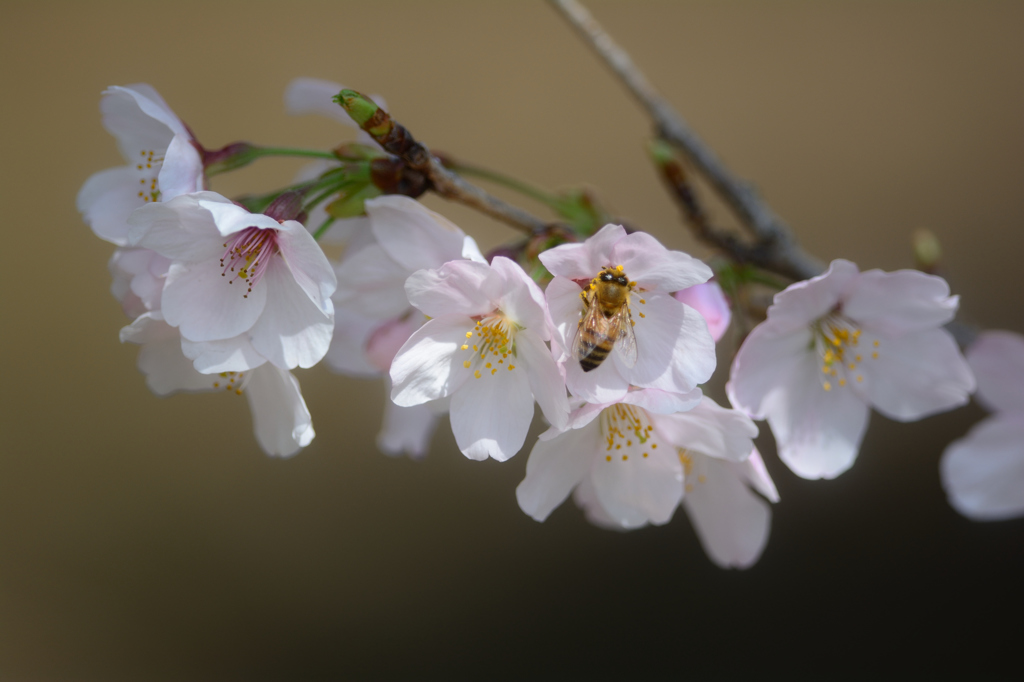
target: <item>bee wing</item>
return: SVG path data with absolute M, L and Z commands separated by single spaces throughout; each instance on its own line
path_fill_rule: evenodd
M 589 356 L 593 350 L 595 341 L 602 341 L 609 337 L 609 321 L 600 312 L 599 306 L 595 302 L 591 302 L 579 324 L 573 339 L 571 351 L 573 356 L 576 360 L 581 360 Z
M 636 363 L 638 355 L 634 330 L 632 321 L 629 312 L 628 306 L 624 305 L 614 318 L 618 328 L 615 346 L 616 351 L 627 367 L 633 367 Z

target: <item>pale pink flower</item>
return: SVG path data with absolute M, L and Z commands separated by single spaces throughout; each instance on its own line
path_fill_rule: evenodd
M 201 373 L 251 370 L 268 360 L 280 368 L 311 367 L 322 359 L 329 346 L 333 325 L 333 305 L 330 298 L 336 286 L 335 275 L 322 251 L 301 223 L 250 213 L 214 192 L 200 192 L 141 207 L 131 217 L 130 245 L 150 249 L 171 260 L 162 294 L 161 311 L 167 323 L 180 330 L 184 350 Z
M 82 187 L 77 198 L 77 205 L 85 220 L 101 238 L 121 246 L 128 244 L 128 216 L 137 208 L 151 202 L 166 200 L 183 193 L 198 191 L 203 188 L 203 164 L 190 132 L 154 89 L 145 83 L 122 87 L 114 86 L 104 92 L 101 102 L 104 126 L 115 137 L 127 165 L 102 171 L 91 176 Z
M 698 311 L 707 323 L 709 331 L 716 343 L 720 340 L 728 328 L 731 321 L 731 307 L 719 284 L 713 280 L 692 286 L 674 293 L 673 296 L 679 301 Z
M 610 403 L 623 397 L 631 385 L 684 393 L 709 379 L 716 364 L 714 343 L 704 319 L 697 311 L 673 298 L 672 293 L 706 281 L 712 276 L 711 270 L 703 263 L 682 252 L 666 250 L 656 239 L 644 233 L 627 234 L 620 225 L 607 225 L 581 244 L 565 244 L 540 254 L 540 260 L 555 277 L 546 288 L 546 297 L 556 331 L 554 339 L 556 357 L 565 370 L 567 387 L 575 395 L 593 403 Z M 601 365 L 586 373 L 572 354 L 572 345 L 585 308 L 580 293 L 606 267 L 617 268 L 633 285 L 628 302 L 636 340 L 637 358 L 632 366 L 614 350 Z
M 592 523 L 607 528 L 622 530 L 667 523 L 682 502 L 708 555 L 720 566 L 745 568 L 755 563 L 766 543 L 770 525 L 770 507 L 754 491 L 774 502 L 779 497 L 752 442 L 758 428 L 743 414 L 719 406 L 696 390 L 681 396 L 653 389 L 631 390 L 621 400 L 608 404 L 584 404 L 572 413 L 567 430 L 560 432 L 553 428 L 542 435 L 529 456 L 526 476 L 515 491 L 522 510 L 541 522 L 575 490 L 574 498 Z
M 767 419 L 776 440 L 781 458 L 796 473 L 805 478 L 833 478 L 853 465 L 865 430 L 870 407 L 897 421 L 912 421 L 963 405 L 974 388 L 974 377 L 952 337 L 942 326 L 953 318 L 959 301 L 942 278 L 908 270 L 887 273 L 879 270 L 860 272 L 854 263 L 836 259 L 822 276 L 794 284 L 775 296 L 766 321 L 753 330 L 735 357 L 727 390 L 732 404 L 756 419 Z
M 564 427 L 569 412 L 563 377 L 544 342 L 550 337 L 550 323 L 540 289 L 515 262 L 498 256 L 490 264 L 466 260 L 450 262 L 437 269 L 420 270 L 407 279 L 406 290 L 410 302 L 431 319 L 411 336 L 394 358 L 390 372 L 393 383 L 392 399 L 400 406 L 411 406 L 449 397 L 451 425 L 458 447 L 468 458 L 480 460 L 489 457 L 503 461 L 515 454 L 522 446 L 534 413 L 534 399 L 550 423 Z
M 967 359 L 978 383 L 977 400 L 995 414 L 976 425 L 964 438 L 954 442 L 947 447 L 940 464 L 942 481 L 952 506 L 965 516 L 980 521 L 1009 519 L 1024 515 L 1024 336 L 1006 331 L 983 332 L 967 350 Z

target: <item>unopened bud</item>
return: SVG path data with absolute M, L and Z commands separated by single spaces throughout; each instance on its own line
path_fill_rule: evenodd
M 382 109 L 373 101 L 354 90 L 344 89 L 334 97 L 334 101 L 341 105 L 357 125 L 375 138 L 385 136 L 391 131 L 392 123 L 386 111 Z
M 205 174 L 209 177 L 217 174 L 246 166 L 258 157 L 256 146 L 246 142 L 231 143 L 218 150 L 201 150 Z
M 294 191 L 287 191 L 275 198 L 264 211 L 265 215 L 281 222 L 288 220 L 296 220 L 303 214 L 303 196 L 300 192 Z
M 927 273 L 931 273 L 935 271 L 941 258 L 941 246 L 935 234 L 929 230 L 921 228 L 915 231 L 913 238 L 913 246 L 916 264 L 918 269 Z

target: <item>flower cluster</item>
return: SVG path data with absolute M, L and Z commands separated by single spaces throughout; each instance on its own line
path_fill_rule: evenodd
M 292 370 L 325 362 L 335 372 L 384 380 L 391 392 L 377 444 L 385 453 L 424 457 L 435 426 L 446 413 L 458 448 L 469 459 L 506 461 L 524 448 L 537 407 L 550 427 L 531 445 L 525 478 L 515 491 L 521 510 L 541 522 L 571 495 L 592 524 L 622 530 L 666 523 L 683 506 L 710 558 L 721 567 L 745 568 L 756 562 L 766 545 L 776 488 L 755 445 L 755 419 L 767 419 L 783 462 L 804 478 L 833 478 L 850 467 L 858 454 L 871 408 L 903 422 L 959 407 L 974 390 L 974 367 L 995 417 L 948 450 L 942 469 L 953 505 L 975 518 L 1022 514 L 1020 451 L 1024 341 L 1012 335 L 988 335 L 976 344 L 967 364 L 945 326 L 959 305 L 943 279 L 914 271 L 861 271 L 851 262 L 836 259 L 824 274 L 782 289 L 736 353 L 726 391 L 735 410 L 705 397 L 702 388 L 716 369 L 716 346 L 731 322 L 733 307 L 706 264 L 682 252 L 667 249 L 652 236 L 613 224 L 561 233 L 534 250 L 512 246 L 485 260 L 475 241 L 447 219 L 404 194 L 389 143 L 368 136 L 328 153 L 298 153 L 321 158 L 281 192 L 234 201 L 209 190 L 209 176 L 253 161 L 261 151 L 246 142 L 208 151 L 149 85 L 109 88 L 100 102 L 105 125 L 117 140 L 127 165 L 94 174 L 79 192 L 78 207 L 96 234 L 117 246 L 110 262 L 114 294 L 132 320 L 120 338 L 140 345 L 139 366 L 153 392 L 220 391 L 248 396 L 257 440 L 268 455 L 291 456 L 314 439 L 311 418 Z M 351 126 L 351 118 L 329 101 L 341 85 L 300 78 L 285 93 L 290 112 L 324 114 Z M 320 239 L 341 251 L 332 263 L 321 248 Z M 417 165 L 410 176 L 426 183 Z

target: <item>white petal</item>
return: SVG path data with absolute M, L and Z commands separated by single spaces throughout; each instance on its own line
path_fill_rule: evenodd
M 599 445 L 600 433 L 595 425 L 587 428 L 570 430 L 551 440 L 537 442 L 530 453 L 526 469 L 526 476 L 516 489 L 516 496 L 521 509 L 537 521 L 544 521 L 568 496 L 572 490 L 587 474 Z
M 334 329 L 333 304 L 329 298 L 322 299 L 329 309 L 326 313 L 309 298 L 308 293 L 300 287 L 283 261 L 274 258 L 258 285 L 265 285 L 266 295 L 266 304 L 261 315 L 250 331 L 253 346 L 258 352 L 280 368 L 311 367 L 319 362 L 327 352 Z
M 675 299 L 695 309 L 707 322 L 709 331 L 716 343 L 720 340 L 728 328 L 731 321 L 732 313 L 729 302 L 719 284 L 714 281 L 703 283 L 672 293 Z
M 229 278 L 224 276 L 217 259 L 196 263 L 172 263 L 167 276 L 162 301 L 164 315 L 169 324 L 180 328 L 182 335 L 194 341 L 206 341 L 232 338 L 250 330 L 262 314 L 267 298 L 267 281 L 270 269 L 245 298 L 247 286 L 242 279 L 229 284 Z
M 160 192 L 160 199 L 163 203 L 181 195 L 202 191 L 204 184 L 204 169 L 201 157 L 189 138 L 180 135 L 173 138 L 164 156 L 164 161 L 158 176 L 158 180 Z
M 553 340 L 563 350 L 567 352 L 571 349 L 572 342 L 576 334 L 583 310 L 583 304 L 580 296 L 582 289 L 572 280 L 557 276 L 545 288 L 545 296 L 553 324 L 556 332 L 553 336 Z
M 1024 412 L 1024 337 L 1015 333 L 1004 331 L 987 331 L 981 333 L 967 351 L 967 360 L 977 380 L 977 399 L 991 411 L 1011 410 Z
M 191 360 L 194 370 L 205 375 L 227 372 L 239 372 L 252 370 L 268 361 L 254 349 L 246 333 L 230 339 L 196 342 L 181 337 L 179 351 Z
M 251 213 L 242 207 L 235 204 L 228 199 L 218 194 L 211 192 L 205 192 L 200 195 L 190 195 L 196 197 L 200 206 L 211 214 L 220 236 L 225 237 L 251 227 L 278 230 L 283 226 L 277 220 L 266 215 Z
M 152 87 L 142 83 L 123 87 L 113 86 L 104 92 L 100 105 L 104 126 L 116 138 L 123 156 L 130 163 L 136 163 L 142 152 L 153 151 L 156 156 L 162 156 L 174 135 L 190 136 L 186 128 Z
M 335 327 L 330 346 L 324 360 L 333 371 L 351 376 L 362 377 L 377 377 L 382 371 L 372 364 L 367 354 L 367 346 L 369 338 L 382 323 L 380 319 L 368 317 L 344 308 L 337 308 L 335 315 Z
M 522 368 L 527 373 L 530 389 L 548 422 L 556 428 L 563 429 L 568 424 L 569 406 L 563 375 L 552 357 L 548 348 L 540 338 L 530 328 L 517 332 L 515 342 L 516 360 L 522 363 Z
M 456 315 L 431 319 L 414 333 L 398 352 L 392 363 L 390 376 L 393 383 L 392 398 L 397 405 L 408 406 L 424 403 L 448 396 L 463 384 L 473 374 L 462 365 L 466 357 L 459 350 L 467 341 L 466 333 L 474 328 L 474 322 L 470 317 Z
M 824 390 L 816 355 L 808 351 L 803 362 L 793 368 L 793 373 L 788 382 L 769 394 L 762 402 L 762 409 L 774 434 L 780 457 L 798 476 L 810 479 L 824 478 L 831 479 L 845 471 L 854 463 L 867 423 L 869 411 L 867 405 L 847 386 L 832 385 L 829 391 Z
M 564 244 L 543 252 L 539 255 L 539 259 L 552 274 L 570 279 L 590 279 L 597 276 L 603 267 L 616 264 L 610 263 L 613 245 L 627 235 L 623 226 L 608 224 L 581 244 Z
M 296 221 L 283 221 L 278 232 L 278 241 L 281 256 L 288 267 L 295 282 L 316 306 L 326 315 L 334 310 L 329 300 L 337 287 L 337 279 L 333 269 L 320 247 L 303 225 Z
M 469 378 L 452 395 L 450 409 L 452 430 L 460 450 L 470 459 L 481 460 L 491 457 L 499 461 L 506 461 L 521 449 L 534 414 L 534 402 L 525 371 L 499 370 L 493 374 L 486 374 L 482 368 L 480 377 Z
M 766 545 L 770 529 L 771 511 L 769 505 L 751 491 L 735 471 L 731 463 L 698 456 L 694 458 L 693 468 L 687 478 L 687 489 L 683 503 L 705 551 L 715 564 L 723 568 L 748 568 L 757 561 Z
M 657 389 L 650 389 L 632 390 L 623 398 L 622 402 L 640 407 L 650 413 L 661 415 L 666 415 L 691 410 L 700 404 L 703 399 L 702 391 L 698 388 L 683 394 L 667 392 Z
M 644 449 L 634 441 L 634 445 L 605 452 L 599 452 L 592 465 L 591 476 L 597 496 L 604 510 L 623 528 L 634 528 L 649 523 L 660 525 L 669 521 L 683 494 L 683 467 L 673 448 L 646 449 L 647 457 L 643 456 Z
M 310 414 L 303 399 L 298 382 L 291 373 L 267 363 L 252 372 L 244 390 L 247 396 L 252 414 L 256 438 L 262 448 L 268 455 L 288 457 L 293 455 L 311 442 L 315 435 Z
M 333 97 L 337 95 L 345 86 L 334 82 L 320 79 L 302 77 L 294 79 L 287 87 L 284 96 L 286 112 L 293 115 L 312 114 L 322 115 L 344 125 L 358 129 L 357 125 L 340 105 L 333 101 Z
M 954 442 L 945 451 L 940 466 L 942 481 L 951 505 L 968 518 L 981 521 L 1008 519 L 1024 515 L 1024 413 L 1018 412 L 997 416 L 984 420 L 974 427 L 965 438 Z
M 755 448 L 745 462 L 733 465 L 733 469 L 738 469 L 741 475 L 748 485 L 773 503 L 777 503 L 780 498 L 774 483 L 769 474 L 759 451 Z
M 624 532 L 632 529 L 624 528 L 615 521 L 601 505 L 591 478 L 586 475 L 573 492 L 573 499 L 577 506 L 582 509 L 588 522 L 603 529 Z
M 142 344 L 138 359 L 138 367 L 146 377 L 148 387 L 157 395 L 164 396 L 180 390 L 189 391 L 214 390 L 217 378 L 202 375 L 194 370 L 190 361 L 182 354 L 180 335 L 178 331 L 161 320 L 158 314 L 147 313 L 136 320 L 122 331 L 122 341 L 129 341 Z
M 83 185 L 76 199 L 77 208 L 83 215 L 84 220 L 100 238 L 120 246 L 128 244 L 128 216 L 137 208 L 143 205 L 143 200 L 138 197 L 138 176 L 132 168 L 126 166 L 112 168 L 93 174 Z
M 754 328 L 741 346 L 734 359 L 726 389 L 732 405 L 756 419 L 764 419 L 766 412 L 765 402 L 773 394 L 781 390 L 794 374 L 802 370 L 813 352 L 809 350 L 812 339 L 812 331 L 805 326 L 792 331 L 780 331 L 770 320 Z
M 386 252 L 409 272 L 425 269 L 436 268 L 449 261 L 462 259 L 465 245 L 465 233 L 446 218 L 428 209 L 412 198 L 400 195 L 386 195 L 365 202 L 366 211 L 371 220 L 373 233 Z
M 491 261 L 491 270 L 498 276 L 501 286 L 497 307 L 510 319 L 520 326 L 528 328 L 542 340 L 549 339 L 549 321 L 544 295 L 540 288 L 519 265 L 507 258 L 498 256 Z
M 773 304 L 768 311 L 768 319 L 779 330 L 792 330 L 806 326 L 834 309 L 854 282 L 859 273 L 857 266 L 851 262 L 838 259 L 832 262 L 826 272 L 809 280 L 792 284 L 785 290 L 775 295 Z
M 709 398 L 704 397 L 700 404 L 688 411 L 665 415 L 659 415 L 653 418 L 656 431 L 676 446 L 708 456 L 738 462 L 746 460 L 754 448 L 752 440 L 758 434 L 758 429 L 748 417 L 740 412 L 722 407 Z
M 473 316 L 488 314 L 496 309 L 496 303 L 487 293 L 489 279 L 499 281 L 488 264 L 461 260 L 446 263 L 435 269 L 417 271 L 408 277 L 405 284 L 405 292 L 410 303 L 427 315 L 433 317 L 455 314 Z
M 630 371 L 615 353 L 615 361 L 620 371 L 633 385 L 656 388 L 677 392 L 686 392 L 709 380 L 716 366 L 715 344 L 703 317 L 693 309 L 679 302 L 670 295 L 648 293 L 647 304 L 643 306 L 646 317 L 638 319 L 636 324 L 638 355 L 637 365 Z M 667 368 L 657 371 L 660 361 L 659 357 L 667 345 L 669 349 Z M 681 323 L 676 327 L 675 310 L 681 311 Z M 668 336 L 668 330 L 674 327 L 678 328 L 675 337 Z
M 225 252 L 224 241 L 219 233 L 211 215 L 200 203 L 201 198 L 209 196 L 219 196 L 212 193 L 204 192 L 180 196 L 166 202 L 152 203 L 141 207 L 129 216 L 128 244 L 151 249 L 168 258 L 192 263 L 218 259 Z
M 419 405 L 408 407 L 397 406 L 389 398 L 385 404 L 382 427 L 376 441 L 379 449 L 389 455 L 395 456 L 404 454 L 414 459 L 421 459 L 427 454 L 431 440 L 439 418 L 437 413 L 430 405 Z
M 854 387 L 863 392 L 872 406 L 885 415 L 898 421 L 912 421 L 966 404 L 975 387 L 973 375 L 951 335 L 943 329 L 935 329 L 894 338 L 879 338 L 878 359 L 869 356 L 863 359 L 856 371 L 848 374 Z M 863 383 L 852 376 L 864 376 Z
M 339 286 L 333 297 L 339 307 L 346 307 L 359 314 L 380 319 L 387 319 L 402 315 L 411 308 L 406 292 L 405 284 L 410 272 L 389 257 L 378 244 L 373 243 L 348 256 L 337 267 L 337 272 L 340 276 Z
M 893 336 L 933 329 L 953 320 L 958 304 L 958 297 L 949 297 L 949 286 L 943 278 L 916 271 L 906 270 L 891 272 L 872 270 L 861 273 L 852 283 L 842 305 L 843 314 L 863 325 L 864 330 L 872 333 Z
M 668 293 L 706 282 L 714 275 L 711 269 L 704 263 L 681 251 L 669 251 L 657 239 L 643 232 L 635 232 L 624 237 L 613 246 L 611 257 L 613 265 L 622 265 L 625 273 L 641 287 L 653 291 Z

